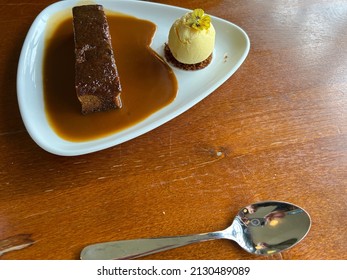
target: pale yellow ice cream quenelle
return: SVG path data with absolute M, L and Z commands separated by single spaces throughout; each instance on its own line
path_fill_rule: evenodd
M 173 23 L 168 36 L 168 42 L 165 47 L 165 55 L 168 61 L 180 68 L 188 70 L 194 70 L 201 69 L 207 66 L 211 61 L 215 43 L 215 30 L 208 15 L 206 15 L 202 9 L 196 9 L 193 11 L 187 13 Z

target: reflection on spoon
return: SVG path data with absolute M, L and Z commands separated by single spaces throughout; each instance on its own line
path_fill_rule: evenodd
M 295 205 L 289 203 L 276 201 L 266 201 L 249 205 L 241 209 L 231 225 L 225 230 L 207 233 L 171 237 L 149 238 L 108 242 L 90 245 L 84 248 L 81 253 L 81 259 L 107 260 L 114 259 L 132 259 L 187 245 L 203 241 L 218 239 L 229 239 L 235 241 L 247 252 L 258 255 L 268 255 L 281 252 L 292 247 L 302 240 L 307 234 L 311 226 L 311 220 L 309 214 L 303 209 Z

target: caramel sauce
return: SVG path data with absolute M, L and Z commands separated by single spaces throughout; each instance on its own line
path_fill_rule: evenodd
M 117 67 L 122 87 L 121 97 L 123 104 L 123 108 L 105 112 L 101 112 L 85 115 L 81 114 L 81 106 L 77 98 L 74 85 L 74 45 L 72 21 L 71 16 L 60 22 L 46 41 L 46 48 L 43 69 L 44 100 L 46 113 L 51 126 L 58 135 L 66 140 L 78 142 L 100 138 L 122 130 L 139 122 L 172 102 L 176 96 L 178 88 L 176 77 L 171 69 L 149 46 L 156 30 L 155 23 L 122 14 L 107 13 Z

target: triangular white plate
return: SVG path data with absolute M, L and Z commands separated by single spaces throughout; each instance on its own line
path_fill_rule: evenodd
M 238 26 L 225 20 L 211 16 L 212 21 L 216 30 L 216 43 L 212 62 L 207 68 L 193 72 L 189 72 L 173 68 L 178 81 L 179 90 L 176 98 L 172 103 L 153 114 L 141 122 L 129 128 L 106 137 L 95 140 L 83 142 L 69 142 L 58 136 L 50 126 L 47 120 L 44 108 L 42 78 L 42 66 L 45 36 L 48 19 L 60 12 L 82 3 L 78 0 L 67 0 L 58 2 L 47 7 L 37 16 L 30 29 L 23 45 L 18 67 L 17 78 L 17 90 L 19 106 L 22 118 L 29 134 L 37 144 L 48 152 L 59 155 L 70 156 L 85 154 L 108 148 L 132 139 L 145 133 L 169 121 L 187 110 L 209 95 L 228 79 L 240 66 L 248 55 L 250 44 L 247 34 Z M 163 56 L 163 45 L 167 40 L 169 29 L 174 21 L 188 11 L 182 8 L 143 1 L 101 1 L 94 1 L 102 5 L 108 10 L 115 11 L 151 21 L 157 25 L 157 30 L 151 46 L 159 55 Z

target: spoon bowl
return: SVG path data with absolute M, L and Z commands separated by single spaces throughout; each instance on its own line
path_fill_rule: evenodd
M 245 251 L 257 255 L 269 255 L 281 252 L 292 247 L 301 241 L 307 234 L 311 226 L 311 219 L 308 213 L 303 209 L 293 204 L 277 201 L 265 201 L 252 204 L 242 208 L 238 213 L 229 227 L 221 231 L 172 237 L 145 238 L 139 239 L 106 242 L 89 245 L 82 250 L 80 257 L 83 261 L 89 259 L 98 260 L 123 259 L 132 259 L 179 247 L 199 242 L 218 239 L 227 239 L 232 240 L 239 244 Z

